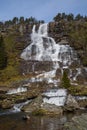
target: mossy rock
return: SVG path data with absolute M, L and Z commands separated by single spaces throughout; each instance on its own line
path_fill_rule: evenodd
M 66 123 L 65 122 L 64 129 L 67 130 L 87 130 L 87 114 L 81 114 L 83 115 L 73 117 L 71 121 Z
M 46 111 L 43 109 L 37 109 L 33 111 L 32 114 L 32 115 L 37 116 L 42 116 L 46 115 Z
M 54 108 L 47 110 L 49 109 L 43 108 L 37 108 L 39 109 L 34 109 L 36 110 L 32 111 L 32 115 L 37 116 L 58 116 L 62 115 L 63 111 L 62 108 L 54 109 Z M 51 104 L 47 105 L 50 106 L 50 105 Z
M 2 101 L 1 107 L 4 109 L 9 109 L 13 107 L 13 102 L 9 100 L 6 99 Z
M 69 88 L 68 89 L 69 93 L 74 96 L 87 96 L 87 86 L 84 86 L 80 85 L 78 86 L 72 86 Z
M 82 107 L 87 108 L 87 99 L 83 99 L 85 100 L 79 100 L 78 103 L 80 107 Z

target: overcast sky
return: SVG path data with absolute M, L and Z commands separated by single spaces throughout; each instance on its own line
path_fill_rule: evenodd
M 26 18 L 30 17 L 31 16 L 32 16 L 39 20 L 45 20 L 47 22 L 52 21 L 53 17 L 57 15 L 57 13 L 59 13 L 60 11 L 60 13 L 64 12 L 68 14 L 68 13 L 72 13 L 76 15 L 76 14 L 80 13 L 82 15 L 87 15 L 87 0 L 0 0 L 0 21 L 3 21 L 11 19 L 16 16 L 17 17 L 24 16 Z

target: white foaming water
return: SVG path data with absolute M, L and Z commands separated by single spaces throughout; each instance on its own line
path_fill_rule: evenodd
M 87 100 L 87 96 L 76 96 L 74 97 L 78 100 Z
M 13 108 L 0 112 L 0 115 L 6 115 L 14 113 L 20 112 L 22 107 L 25 105 L 26 105 L 32 101 L 33 100 L 28 100 L 26 101 L 21 103 L 15 104 L 14 104 Z
M 20 112 L 22 107 L 25 105 L 27 105 L 30 101 L 31 103 L 31 100 L 27 100 L 27 101 L 20 103 L 14 105 L 11 111 L 12 112 Z
M 56 90 L 51 90 L 45 93 L 42 94 L 46 97 L 43 98 L 44 103 L 54 104 L 58 106 L 64 106 L 66 99 L 67 93 L 66 89 L 60 89 Z
M 47 98 L 45 98 L 43 99 L 44 103 L 54 104 L 55 105 L 60 106 L 64 106 L 65 100 L 67 98 L 63 97 L 53 97 L 49 99 Z
M 7 92 L 7 94 L 14 94 L 24 92 L 28 91 L 27 90 L 27 88 L 23 87 L 17 87 L 19 88 L 12 89 Z
M 67 92 L 66 93 L 66 89 L 57 89 L 59 90 L 53 89 L 52 91 L 52 89 L 49 91 L 44 93 L 43 95 L 47 97 L 57 97 L 58 96 L 59 97 L 66 96 Z
M 81 75 L 81 68 L 76 68 L 77 72 L 74 78 L 73 79 L 75 82 L 77 77 L 80 73 Z
M 32 82 L 40 82 L 45 81 L 49 84 L 50 83 L 54 84 L 55 88 L 57 86 L 60 81 L 60 79 L 55 80 L 57 79 L 52 79 L 54 78 L 56 74 L 56 70 L 53 70 L 48 72 L 44 72 L 40 74 L 39 74 L 35 77 L 34 77 L 29 80 L 30 84 Z
M 64 66 L 66 65 L 70 65 L 72 62 L 72 60 L 76 60 L 77 59 L 75 51 L 73 54 L 73 49 L 68 45 L 64 45 L 56 44 L 56 43 L 53 38 L 49 37 L 48 38 L 47 29 L 47 24 L 44 24 L 40 25 L 40 26 L 37 32 L 36 33 L 35 27 L 36 29 L 35 24 L 32 30 L 32 33 L 31 38 L 32 42 L 28 47 L 24 49 L 23 53 L 21 54 L 21 58 L 23 58 L 25 60 L 43 61 L 53 61 L 51 62 L 57 61 L 54 64 L 54 68 L 58 68 L 59 67 L 58 62 L 62 62 Z
M 56 70 L 52 70 L 52 71 L 42 73 L 42 74 L 37 75 L 37 78 L 44 78 L 42 77 L 47 78 L 51 78 L 55 77 Z

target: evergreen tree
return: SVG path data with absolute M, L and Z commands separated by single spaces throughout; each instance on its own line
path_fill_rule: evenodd
M 67 20 L 69 21 L 73 21 L 74 20 L 74 16 L 71 12 L 68 16 L 67 14 Z
M 69 88 L 71 85 L 70 86 L 70 81 L 66 72 L 65 70 L 63 73 L 62 81 L 61 82 L 61 86 L 65 88 Z
M 14 17 L 12 21 L 12 23 L 16 25 L 17 23 L 18 25 L 18 18 L 16 17 Z
M 82 17 L 79 13 L 75 18 L 75 20 L 79 21 L 79 20 L 83 19 L 83 15 Z
M 65 20 L 67 19 L 67 15 L 64 13 L 62 13 L 62 19 Z
M 4 69 L 7 65 L 7 56 L 6 55 L 4 42 L 2 35 L 0 38 L 0 69 Z
M 24 24 L 24 17 L 22 15 L 19 20 L 20 22 L 20 24 Z
M 63 14 L 59 13 L 52 19 L 56 22 L 57 22 L 61 20 L 62 19 L 62 15 Z

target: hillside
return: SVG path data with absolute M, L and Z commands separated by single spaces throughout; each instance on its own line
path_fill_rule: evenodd
M 0 35 L 2 35 L 4 40 L 6 53 L 7 53 L 7 65 L 5 68 L 0 70 L 0 81 L 2 86 L 5 82 L 5 85 L 10 82 L 16 80 L 20 80 L 18 79 L 26 78 L 26 76 L 24 77 L 23 74 L 21 67 L 22 60 L 20 57 L 20 55 L 25 47 L 29 45 L 31 42 L 30 33 L 31 35 L 33 25 L 35 24 L 38 30 L 38 26 L 42 23 L 44 23 L 44 21 L 38 21 L 34 18 L 25 19 L 22 17 L 19 19 L 15 17 L 13 20 L 6 21 L 5 23 L 0 22 Z M 60 42 L 61 44 L 61 40 L 65 45 L 68 41 L 68 44 L 75 49 L 78 55 L 78 57 L 81 61 L 82 65 L 85 67 L 87 67 L 87 35 L 86 37 L 87 29 L 87 17 L 85 17 L 78 15 L 75 17 L 72 15 L 71 14 L 67 15 L 62 14 L 58 14 L 58 15 L 54 17 L 54 21 L 50 22 L 49 24 L 48 31 L 49 36 L 55 39 L 56 43 Z M 28 73 L 27 76 L 30 76 Z M 23 66 L 22 67 L 23 69 Z

